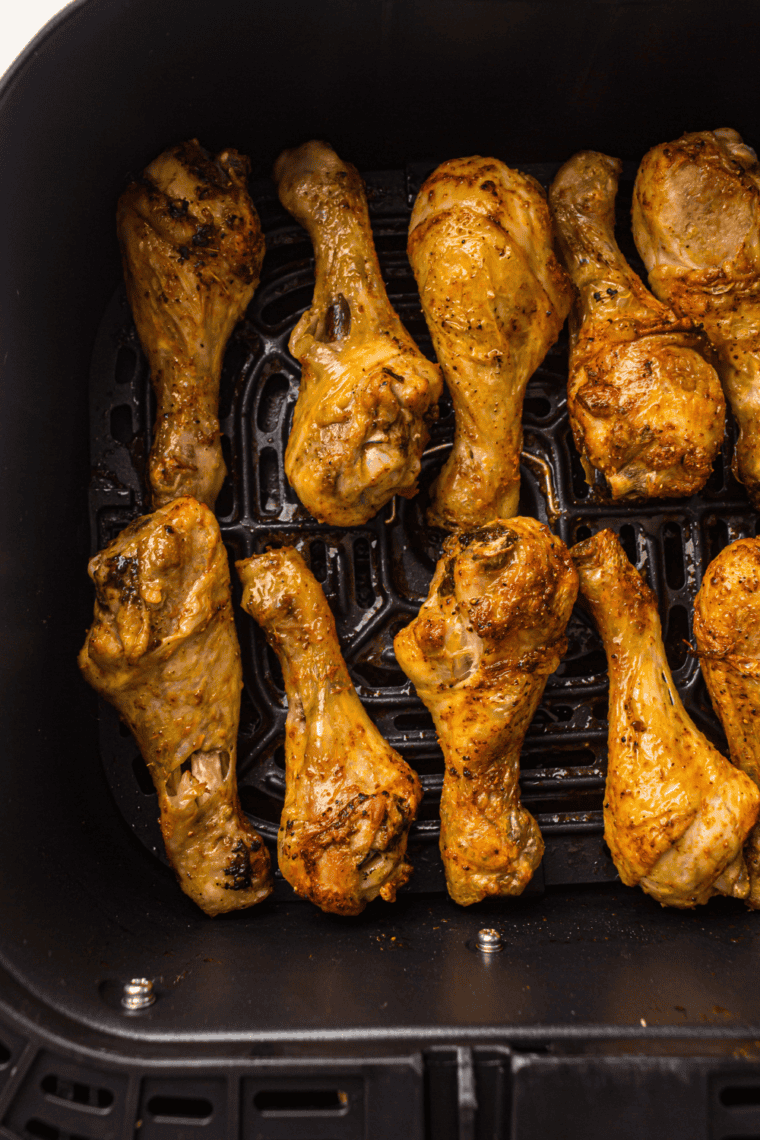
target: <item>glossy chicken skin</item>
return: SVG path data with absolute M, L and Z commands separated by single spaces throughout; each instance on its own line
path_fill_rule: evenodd
M 282 665 L 288 701 L 285 750 L 286 792 L 278 839 L 279 869 L 297 893 L 326 911 L 346 915 L 358 914 L 378 895 L 390 903 L 412 872 L 406 858 L 408 833 L 423 792 L 417 776 L 378 732 L 359 701 L 340 651 L 333 615 L 318 583 L 295 548 L 271 550 L 236 564 L 244 588 L 242 606 L 263 628 Z
M 614 237 L 614 208 L 621 162 L 599 152 L 583 151 L 571 158 L 557 173 L 549 193 L 562 259 L 579 293 L 571 316 L 568 409 L 573 434 L 589 484 L 594 482 L 594 468 L 604 473 L 613 499 L 690 496 L 703 487 L 724 437 L 725 404 L 718 376 L 703 354 L 708 347 L 704 336 L 685 315 L 680 317 L 650 293 L 624 259 Z
M 715 348 L 723 387 L 739 427 L 733 472 L 744 484 L 755 507 L 760 509 L 760 167 L 755 155 L 734 129 L 689 133 L 674 142 L 655 147 L 643 159 L 636 180 L 633 204 L 633 229 L 636 245 L 649 273 L 649 282 L 656 295 L 672 306 L 678 314 L 700 323 Z
M 274 176 L 282 204 L 309 232 L 315 251 L 315 287 L 312 303 L 291 333 L 289 349 L 301 366 L 301 385 L 285 459 L 285 473 L 304 505 L 317 520 L 343 526 L 359 525 L 370 519 L 396 494 L 409 498 L 416 493 L 422 453 L 429 437 L 428 424 L 436 416 L 442 384 L 439 368 L 422 355 L 389 303 L 374 245 L 363 181 L 354 166 L 342 162 L 327 144 L 315 141 L 282 153 L 274 167 Z
M 745 898 L 750 885 L 741 849 L 760 811 L 760 792 L 750 779 L 726 760 L 693 724 L 681 702 L 666 659 L 656 599 L 627 558 L 616 536 L 607 529 L 571 549 L 579 574 L 581 592 L 596 621 L 607 654 L 610 684 L 608 770 L 604 809 L 605 837 L 620 877 L 627 886 L 637 885 L 663 904 L 688 909 L 718 893 Z
M 578 589 L 577 575 L 564 544 L 542 524 L 528 517 L 493 521 L 488 527 L 448 538 L 432 580 L 429 595 L 415 620 L 397 635 L 394 644 L 397 659 L 433 716 L 445 760 L 441 808 L 440 844 L 449 893 L 460 905 L 469 905 L 489 896 L 521 894 L 543 856 L 544 846 L 536 820 L 521 806 L 518 782 L 520 749 L 548 678 L 557 667 L 566 646 L 564 633 Z
M 257 285 L 264 253 L 264 240 L 257 214 L 245 186 L 249 160 L 231 149 L 213 158 L 194 139 L 164 151 L 123 193 L 118 203 L 117 226 L 127 291 L 139 338 L 149 362 L 157 404 L 154 436 L 149 459 L 149 480 L 154 508 L 190 494 L 213 509 L 226 472 L 221 448 L 218 415 L 218 391 L 225 347 L 232 330 L 243 315 Z
M 445 529 L 471 529 L 518 512 L 523 400 L 527 383 L 558 336 L 570 306 L 573 290 L 553 252 L 551 222 L 543 189 L 536 181 L 495 159 L 475 157 L 443 162 L 424 183 L 415 202 L 410 222 L 408 251 L 431 336 L 454 404 L 456 424 L 453 450 L 436 483 L 428 521 Z
M 732 761 L 760 786 L 760 619 L 760 539 L 752 538 L 735 542 L 723 550 L 709 565 L 695 602 L 694 632 L 701 665 L 712 703 L 725 731 Z M 760 826 L 756 825 L 750 834 L 745 850 L 750 882 L 750 892 L 746 901 L 752 908 L 760 908 Z
M 192 498 L 182 498 L 130 524 L 109 546 L 90 561 L 89 572 L 96 586 L 95 617 L 78 661 L 86 680 L 117 709 L 132 731 L 155 784 L 167 855 L 183 890 L 209 915 L 250 906 L 268 896 L 272 889 L 269 853 L 239 808 L 235 774 L 242 671 L 233 618 L 227 557 L 212 511 Z

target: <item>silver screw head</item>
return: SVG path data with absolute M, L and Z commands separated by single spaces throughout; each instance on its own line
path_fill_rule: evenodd
M 488 954 L 497 952 L 503 949 L 503 944 L 501 936 L 497 930 L 490 928 L 482 928 L 478 933 L 476 943 L 477 949 L 482 952 Z
M 126 1010 L 137 1010 L 149 1007 L 155 1002 L 156 998 L 152 981 L 145 978 L 134 978 L 125 984 L 121 1004 Z

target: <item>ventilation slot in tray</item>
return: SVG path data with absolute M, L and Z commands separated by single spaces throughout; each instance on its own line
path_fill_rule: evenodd
M 57 1127 L 35 1117 L 28 1120 L 25 1126 L 25 1130 L 26 1136 L 33 1138 L 33 1140 L 88 1140 L 88 1138 L 72 1132 L 62 1130 Z
M 80 1082 L 62 1078 L 51 1073 L 45 1076 L 40 1083 L 40 1087 L 47 1097 L 55 1101 L 74 1104 L 99 1109 L 107 1109 L 114 1103 L 114 1093 L 108 1088 L 96 1087 Z
M 243 1101 L 243 1134 L 275 1140 L 298 1136 L 310 1140 L 323 1137 L 327 1140 L 363 1140 L 368 1134 L 365 1107 L 365 1091 L 363 1077 L 342 1075 L 319 1079 L 306 1074 L 298 1078 L 264 1078 L 245 1082 Z
M 205 1123 L 211 1119 L 213 1112 L 213 1106 L 211 1101 L 205 1098 L 185 1096 L 155 1095 L 147 1102 L 147 1110 L 157 1123 L 174 1124 L 190 1124 Z
M 710 1136 L 717 1140 L 760 1140 L 760 1083 L 751 1073 L 744 1076 L 731 1076 L 714 1079 L 712 1083 L 713 1089 Z
M 303 1115 L 344 1114 L 348 1109 L 348 1095 L 340 1089 L 279 1089 L 275 1090 L 262 1090 L 254 1096 L 254 1106 L 263 1115 Z

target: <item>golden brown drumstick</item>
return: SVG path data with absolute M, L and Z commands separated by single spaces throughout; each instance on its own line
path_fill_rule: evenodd
M 149 363 L 157 404 L 155 428 L 148 469 L 154 508 L 189 494 L 213 509 L 226 472 L 221 450 L 218 417 L 218 391 L 225 347 L 232 330 L 243 315 L 257 285 L 264 253 L 264 241 L 257 214 L 245 186 L 249 160 L 231 149 L 213 158 L 193 139 L 167 150 L 148 166 L 141 177 L 129 185 L 118 202 L 117 221 L 127 292 L 139 337 Z
M 279 864 L 283 875 L 298 893 L 326 911 L 345 915 L 361 913 L 367 902 L 379 896 L 391 902 L 412 871 L 405 857 L 409 830 L 423 792 L 416 774 L 381 736 L 360 703 L 341 654 L 333 616 L 318 583 L 295 548 L 271 550 L 235 564 L 244 587 L 242 606 L 263 628 L 282 665 L 289 707 L 286 729 L 286 792 L 278 839 Z
M 132 730 L 156 786 L 167 855 L 183 890 L 209 915 L 248 907 L 268 896 L 272 889 L 269 855 L 259 835 L 251 828 L 238 803 L 235 770 L 242 673 L 232 611 L 227 557 L 216 521 L 210 509 L 190 498 L 182 498 L 131 524 L 89 564 L 89 573 L 96 586 L 95 618 L 78 661 L 86 680 L 115 707 Z
M 440 843 L 449 892 L 455 901 L 465 906 L 492 895 L 521 894 L 542 858 L 544 847 L 537 823 L 521 805 L 518 782 L 520 749 L 550 673 L 556 669 L 566 645 L 564 633 L 578 589 L 577 575 L 564 544 L 543 525 L 528 517 L 493 521 L 488 527 L 448 538 L 420 615 L 395 638 L 396 657 L 434 718 L 445 760 Z
M 292 332 L 288 347 L 302 367 L 300 390 L 285 458 L 285 473 L 306 508 L 318 520 L 342 526 L 360 525 L 374 516 L 395 494 L 410 498 L 416 493 L 422 453 L 429 437 L 428 423 L 435 418 L 442 385 L 440 370 L 421 354 L 388 301 L 372 236 L 363 181 L 353 165 L 342 162 L 328 144 L 312 141 L 280 155 L 273 172 L 283 206 L 307 229 L 315 249 L 315 285 L 312 303 Z
M 689 133 L 674 142 L 654 147 L 643 159 L 636 179 L 633 204 L 633 229 L 636 245 L 649 273 L 649 282 L 656 295 L 673 307 L 678 314 L 700 323 L 716 350 L 722 383 L 739 428 L 733 472 L 744 484 L 755 507 L 760 509 L 760 166 L 754 153 L 733 129 Z
M 559 335 L 572 300 L 572 287 L 553 253 L 552 227 L 544 191 L 536 181 L 494 159 L 473 157 L 445 162 L 425 181 L 417 197 L 410 221 L 408 251 L 431 335 L 454 405 L 456 421 L 454 448 L 436 483 L 429 521 L 447 529 L 469 529 L 516 514 L 519 500 L 523 402 L 526 385 Z
M 604 808 L 605 836 L 620 877 L 627 886 L 638 885 L 664 905 L 686 908 L 705 902 L 715 893 L 745 898 L 750 886 L 741 849 L 760 811 L 760 792 L 750 779 L 726 760 L 693 724 L 681 702 L 666 659 L 656 599 L 627 558 L 615 534 L 605 529 L 570 550 L 579 572 L 580 589 L 596 621 L 607 655 L 610 681 L 608 771 Z
M 694 495 L 704 484 L 723 439 L 725 406 L 718 375 L 703 355 L 708 346 L 703 334 L 688 317 L 680 316 L 650 294 L 622 256 L 614 235 L 614 207 L 621 161 L 594 151 L 582 151 L 569 160 L 556 175 L 549 197 L 564 263 L 579 292 L 571 317 L 568 410 L 573 434 L 589 483 L 593 483 L 593 468 L 605 474 L 613 499 Z
M 756 784 L 760 785 L 760 617 L 760 539 L 752 538 L 735 542 L 726 548 L 710 563 L 695 602 L 694 631 L 701 665 L 711 700 L 725 731 L 732 759 Z M 750 881 L 749 906 L 760 909 L 760 825 L 756 825 L 750 834 L 745 851 Z

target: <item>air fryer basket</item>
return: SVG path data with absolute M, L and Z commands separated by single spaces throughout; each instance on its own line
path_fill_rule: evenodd
M 2 524 L 0 541 L 3 735 L 0 846 L 0 1135 L 15 1137 L 253 1137 L 343 1140 L 412 1137 L 654 1136 L 723 1138 L 760 1135 L 760 1081 L 754 1059 L 760 1035 L 757 916 L 722 898 L 694 913 L 670 912 L 615 882 L 599 829 L 605 730 L 605 676 L 596 634 L 577 614 L 569 656 L 551 683 L 524 752 L 523 792 L 548 838 L 543 877 L 525 897 L 457 909 L 443 893 L 435 831 L 438 761 L 430 725 L 388 653 L 394 623 L 408 620 L 424 595 L 440 537 L 423 525 L 424 498 L 452 429 L 444 414 L 432 439 L 420 496 L 357 531 L 335 532 L 304 517 L 282 481 L 281 454 L 297 373 L 286 351 L 287 332 L 308 300 L 312 251 L 265 181 L 280 148 L 322 136 L 370 176 L 373 222 L 391 297 L 424 347 L 425 331 L 404 253 L 404 230 L 415 188 L 438 158 L 489 152 L 546 180 L 572 151 L 588 145 L 627 159 L 620 209 L 623 227 L 635 163 L 650 145 L 688 129 L 732 125 L 757 144 L 758 92 L 745 79 L 753 73 L 760 18 L 753 0 L 633 3 L 502 0 L 278 0 L 219 0 L 77 0 L 6 76 L 0 95 L 3 304 L 0 308 Z M 85 570 L 93 533 L 101 544 L 142 508 L 140 478 L 152 417 L 147 379 L 122 294 L 112 210 L 126 179 L 172 141 L 195 136 L 213 150 L 232 144 L 254 158 L 254 191 L 270 242 L 262 287 L 227 353 L 223 413 L 232 477 L 219 504 L 225 540 L 236 555 L 297 535 L 335 608 L 353 676 L 379 726 L 424 774 L 427 795 L 414 840 L 415 881 L 393 906 L 376 903 L 356 920 L 324 915 L 278 888 L 273 902 L 211 921 L 184 898 L 156 853 L 155 808 L 131 743 L 83 684 L 73 663 L 91 616 L 92 596 Z M 709 733 L 717 729 L 689 646 L 691 601 L 707 560 L 730 539 L 755 532 L 756 518 L 729 472 L 730 446 L 700 499 L 617 508 L 583 485 L 564 419 L 561 345 L 531 384 L 525 417 L 524 511 L 549 519 L 568 542 L 611 524 L 658 590 L 674 674 L 694 719 Z M 272 840 L 281 792 L 282 690 L 254 625 L 239 615 L 247 679 L 241 753 L 243 802 Z M 157 1002 L 134 1014 L 119 1004 L 125 980 L 153 978 Z M 490 959 L 472 948 L 478 928 L 497 926 L 506 947 Z

